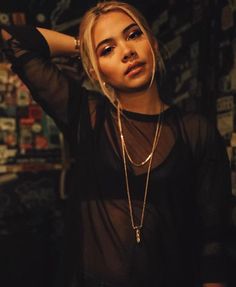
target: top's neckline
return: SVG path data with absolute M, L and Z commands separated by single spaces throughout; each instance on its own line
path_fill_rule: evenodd
M 159 119 L 160 113 L 156 114 L 145 114 L 131 111 L 127 110 L 122 110 L 122 111 L 127 118 L 139 121 L 155 121 Z M 169 113 L 174 109 L 174 105 L 170 105 L 169 107 L 164 110 L 161 114 L 166 116 Z

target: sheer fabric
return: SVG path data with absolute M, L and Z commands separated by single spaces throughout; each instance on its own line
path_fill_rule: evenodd
M 160 139 L 155 151 L 152 165 L 144 223 L 141 233 L 141 243 L 137 244 L 131 224 L 128 204 L 116 110 L 104 97 L 97 93 L 86 90 L 50 62 L 48 45 L 38 31 L 27 28 L 28 38 L 23 37 L 22 32 L 15 27 L 5 27 L 13 36 L 4 50 L 13 64 L 13 69 L 29 87 L 35 100 L 53 117 L 70 144 L 71 154 L 75 162 L 68 176 L 69 198 L 67 204 L 65 262 L 65 286 L 81 286 L 84 277 L 80 274 L 88 274 L 112 286 L 131 287 L 155 286 L 159 287 L 176 286 L 193 286 L 197 282 L 218 282 L 226 280 L 224 241 L 227 228 L 227 214 L 228 202 L 231 190 L 229 164 L 223 140 L 216 129 L 200 114 L 185 114 L 173 105 L 161 113 L 163 120 Z M 132 158 L 138 162 L 144 160 L 151 151 L 156 125 L 160 115 L 146 115 L 124 110 L 122 122 L 126 144 Z M 128 175 L 135 221 L 139 225 L 143 201 L 147 166 L 135 167 L 128 163 Z M 33 38 L 37 38 L 36 47 L 26 41 Z

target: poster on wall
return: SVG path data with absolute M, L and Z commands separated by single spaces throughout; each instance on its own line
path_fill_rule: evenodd
M 44 113 L 41 107 L 35 102 L 32 99 L 29 91 L 17 75 L 12 72 L 8 63 L 2 63 L 0 66 L 0 156 L 0 164 L 13 164 L 29 162 L 34 163 L 41 162 L 54 162 L 56 163 L 61 161 L 61 143 L 59 131 L 52 119 Z

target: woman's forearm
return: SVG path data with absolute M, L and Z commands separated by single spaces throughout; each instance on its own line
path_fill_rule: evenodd
M 48 29 L 42 28 L 37 27 L 37 29 L 43 36 L 47 42 L 49 47 L 51 56 L 67 55 L 72 56 L 78 54 L 79 51 L 75 49 L 75 41 L 74 37 Z M 11 36 L 8 32 L 3 29 L 1 31 L 3 39 L 7 40 L 11 38 Z
M 43 36 L 46 40 L 49 46 L 50 50 L 51 56 L 66 55 L 74 55 L 78 54 L 78 50 L 75 49 L 75 41 L 74 37 L 62 33 L 47 29 L 37 27 L 37 29 Z

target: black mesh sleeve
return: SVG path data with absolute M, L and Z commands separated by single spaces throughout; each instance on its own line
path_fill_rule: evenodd
M 229 161 L 224 141 L 216 128 L 212 125 L 203 117 L 195 117 L 188 119 L 188 126 L 193 152 L 195 156 L 196 166 L 196 192 L 197 214 L 199 226 L 200 262 L 200 281 L 206 283 L 223 282 L 227 282 L 227 254 L 226 250 L 227 234 L 229 223 L 229 211 L 231 192 L 231 174 Z
M 51 57 L 50 56 L 50 50 L 47 42 L 42 35 L 35 27 L 29 26 L 17 26 L 11 25 L 13 26 L 0 25 L 0 28 L 5 30 L 15 39 L 20 43 L 21 43 L 21 48 L 27 50 L 32 51 L 36 51 L 43 56 L 47 58 Z
M 46 41 L 39 31 L 35 28 L 26 26 L 14 26 L 6 27 L 2 26 L 8 33 L 12 35 L 12 38 L 5 42 L 3 50 L 9 60 L 12 64 L 12 69 L 19 76 L 29 89 L 35 101 L 41 105 L 47 114 L 48 113 L 55 121 L 60 129 L 66 130 L 71 119 L 79 118 L 75 115 L 71 111 L 78 113 L 79 109 L 80 98 L 84 91 L 79 82 L 67 76 L 57 65 L 53 64 L 50 58 L 50 53 L 48 45 Z M 74 106 L 78 107 L 76 111 L 75 111 Z

